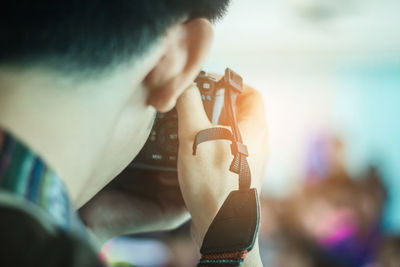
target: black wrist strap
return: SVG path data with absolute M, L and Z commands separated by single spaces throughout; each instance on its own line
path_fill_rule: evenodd
M 251 184 L 251 174 L 249 166 L 247 159 L 248 154 L 247 147 L 243 144 L 235 140 L 234 136 L 228 128 L 217 127 L 215 128 L 211 128 L 200 131 L 196 136 L 193 146 L 193 155 L 196 155 L 197 150 L 197 146 L 202 143 L 207 141 L 218 140 L 228 140 L 232 142 L 231 147 L 231 151 L 234 158 L 230 166 L 230 171 L 231 171 L 239 175 L 239 190 L 244 189 L 250 188 Z
M 232 131 L 222 127 L 211 128 L 200 131 L 195 138 L 193 146 L 193 155 L 196 155 L 197 146 L 203 142 L 215 140 L 227 140 L 231 141 L 231 152 L 234 157 L 229 170 L 238 174 L 239 184 L 238 190 L 232 191 L 224 202 L 211 224 L 204 238 L 201 250 L 202 257 L 197 266 L 240 266 L 244 259 L 246 253 L 252 249 L 255 243 L 257 236 L 260 218 L 260 208 L 257 189 L 251 188 L 251 173 L 247 158 L 249 154 L 247 148 L 243 143 L 236 117 L 235 106 L 237 95 L 237 90 L 225 90 L 225 111 L 229 120 Z
M 213 220 L 204 238 L 201 250 L 202 257 L 197 266 L 240 266 L 246 255 L 253 247 L 257 236 L 260 217 L 260 211 L 258 193 L 255 188 L 250 189 L 251 181 L 251 175 L 249 165 L 247 159 L 248 152 L 244 145 L 233 140 L 234 138 L 231 132 L 227 128 L 218 127 L 204 130 L 199 132 L 196 136 L 193 148 L 193 155 L 195 155 L 199 144 L 212 140 L 232 140 L 231 151 L 234 157 L 229 170 L 239 175 L 239 190 L 232 191 L 224 202 L 222 206 Z

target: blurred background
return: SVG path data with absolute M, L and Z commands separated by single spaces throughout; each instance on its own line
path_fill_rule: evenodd
M 271 155 L 263 186 L 263 215 L 260 240 L 262 256 L 265 266 L 400 266 L 400 242 L 397 237 L 400 233 L 400 163 L 400 20 L 398 13 L 400 2 L 395 0 L 249 0 L 233 0 L 226 17 L 216 25 L 214 45 L 204 70 L 222 73 L 227 65 L 243 76 L 245 82 L 259 90 L 264 97 L 270 134 L 270 146 L 265 150 Z M 188 233 L 188 225 L 172 233 L 163 233 L 119 238 L 108 242 L 103 251 L 110 260 L 131 262 L 139 266 L 194 266 L 198 256 Z

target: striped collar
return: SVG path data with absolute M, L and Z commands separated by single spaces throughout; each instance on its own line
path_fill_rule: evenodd
M 87 235 L 85 228 L 79 218 L 75 209 L 70 202 L 66 189 L 59 176 L 45 164 L 43 160 L 27 147 L 11 135 L 0 130 L 0 192 L 4 191 L 13 194 L 14 196 L 25 200 L 44 211 L 50 221 L 60 228 L 61 230 L 71 234 L 75 234 L 86 239 Z

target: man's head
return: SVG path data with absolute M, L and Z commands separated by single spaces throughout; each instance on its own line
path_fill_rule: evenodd
M 104 1 L 51 1 L 47 0 L 37 1 L 17 0 L 19 1 L 2 1 L 2 6 L 0 10 L 0 25 L 1 29 L 0 44 L 0 63 L 24 66 L 31 64 L 41 64 L 74 73 L 91 72 L 97 72 L 121 65 L 121 63 L 129 63 L 133 58 L 147 52 L 154 43 L 161 38 L 170 27 L 176 23 L 197 18 L 206 18 L 213 21 L 221 17 L 227 6 L 227 0 L 203 0 L 199 1 L 171 0 L 126 0 Z
M 22 1 L 3 1 L 0 13 L 0 125 L 22 139 L 42 156 L 63 178 L 73 198 L 78 205 L 82 204 L 124 168 L 139 151 L 148 135 L 155 110 L 166 111 L 172 108 L 180 94 L 193 81 L 205 59 L 212 39 L 211 22 L 222 15 L 227 5 L 227 0 L 166 0 L 64 1 Z

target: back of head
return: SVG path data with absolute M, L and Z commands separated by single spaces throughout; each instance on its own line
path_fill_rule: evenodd
M 14 67 L 24 67 L 36 65 L 73 73 L 96 72 L 111 68 L 130 61 L 135 57 L 143 53 L 175 23 L 182 20 L 203 17 L 213 21 L 221 17 L 225 10 L 229 0 L 139 0 L 91 1 L 83 0 L 61 1 L 40 0 L 36 1 L 22 0 L 6 0 L 2 2 L 0 13 L 0 65 L 10 65 Z

